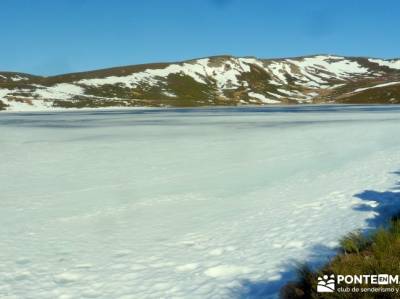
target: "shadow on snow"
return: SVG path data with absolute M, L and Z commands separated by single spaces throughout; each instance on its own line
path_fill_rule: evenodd
M 366 190 L 353 196 L 366 202 L 354 207 L 354 210 L 366 212 L 375 212 L 375 217 L 367 219 L 367 228 L 361 231 L 366 234 L 380 226 L 384 225 L 389 218 L 400 211 L 400 180 L 395 186 L 387 191 L 382 192 L 370 190 Z M 292 280 L 296 279 L 296 265 L 298 265 L 298 261 L 292 260 L 288 260 L 288 262 L 280 266 L 284 269 L 280 274 L 280 279 L 272 281 L 259 281 L 241 280 L 241 288 L 232 289 L 232 298 L 237 299 L 255 299 L 276 298 L 279 293 L 281 287 L 286 283 Z M 310 257 L 306 262 L 312 268 L 317 268 L 322 266 L 338 253 L 330 247 L 322 245 L 315 245 L 310 250 Z M 400 176 L 400 170 L 392 173 Z M 371 201 L 378 203 L 371 206 Z

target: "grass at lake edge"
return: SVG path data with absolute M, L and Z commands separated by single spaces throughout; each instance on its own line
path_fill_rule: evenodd
M 348 235 L 341 240 L 341 249 L 338 255 L 327 264 L 320 269 L 314 271 L 306 265 L 299 266 L 297 270 L 297 280 L 286 284 L 280 291 L 280 298 L 285 299 L 328 298 L 400 298 L 400 293 L 386 292 L 348 292 L 318 293 L 317 290 L 318 277 L 325 275 L 354 275 L 383 274 L 400 275 L 400 214 L 391 218 L 388 224 L 384 227 L 379 228 L 372 233 L 366 235 L 359 232 L 355 232 Z M 380 287 L 388 288 L 392 287 L 400 289 L 400 285 L 378 285 L 364 284 L 360 285 L 342 284 L 336 286 L 336 290 L 341 287 L 375 288 Z

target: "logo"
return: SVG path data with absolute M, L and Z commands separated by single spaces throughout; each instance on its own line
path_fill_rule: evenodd
M 317 290 L 317 292 L 324 293 L 330 293 L 335 291 L 335 277 L 333 274 L 329 275 L 331 276 L 325 275 L 322 277 L 318 277 Z
M 382 274 L 373 274 L 351 275 L 332 274 L 330 275 L 325 275 L 318 277 L 317 288 L 317 293 L 331 293 L 335 292 L 344 293 L 353 293 L 380 292 L 393 293 L 400 294 L 400 275 Z M 361 285 L 365 285 L 364 287 Z
M 379 274 L 377 279 L 378 283 L 378 284 L 383 285 L 387 285 L 389 284 L 389 280 L 391 281 L 395 281 L 395 280 L 394 278 L 393 280 L 391 276 L 390 279 L 388 274 Z

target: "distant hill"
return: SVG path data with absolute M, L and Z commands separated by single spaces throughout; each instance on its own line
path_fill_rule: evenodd
M 47 77 L 37 76 L 22 73 L 0 72 L 0 110 L 21 111 L 43 111 L 61 108 L 132 107 L 139 106 L 162 107 L 168 106 L 177 107 L 211 106 L 216 105 L 254 105 L 320 103 L 370 103 L 389 104 L 400 103 L 400 59 L 389 60 L 360 57 L 348 57 L 329 55 L 316 55 L 312 56 L 278 59 L 261 59 L 250 57 L 216 56 L 173 63 L 159 63 L 129 66 Z

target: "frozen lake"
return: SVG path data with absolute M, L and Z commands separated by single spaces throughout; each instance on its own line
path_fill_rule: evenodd
M 398 176 L 394 172 L 400 169 L 400 106 L 294 106 L 296 107 L 145 110 L 63 112 L 55 113 L 0 113 L 0 298 L 134 298 L 188 298 L 193 299 L 258 298 L 262 295 L 274 295 L 281 284 L 290 277 L 290 261 L 316 260 L 316 256 L 327 257 L 341 236 L 354 229 L 367 227 L 382 204 L 379 194 L 395 186 Z

